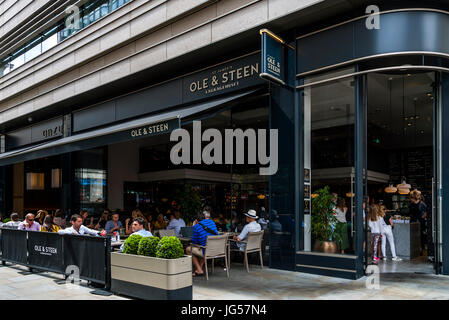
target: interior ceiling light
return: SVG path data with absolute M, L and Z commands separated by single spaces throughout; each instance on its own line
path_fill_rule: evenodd
M 387 193 L 396 193 L 398 189 L 391 184 L 383 190 Z

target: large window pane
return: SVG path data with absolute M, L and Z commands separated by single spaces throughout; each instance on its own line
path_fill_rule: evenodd
M 354 109 L 355 102 L 354 95 L 354 81 L 352 77 L 305 88 L 304 93 L 304 153 L 305 187 L 304 219 L 305 224 L 304 247 L 305 251 L 315 251 L 335 253 L 353 253 L 353 241 L 354 185 Z M 312 83 L 325 78 L 333 78 L 343 72 L 339 72 L 307 79 L 306 83 Z
M 42 44 L 39 39 L 37 42 L 37 44 L 30 45 L 29 48 L 26 49 L 25 56 L 25 61 L 28 61 L 32 59 L 41 54 L 42 50 Z

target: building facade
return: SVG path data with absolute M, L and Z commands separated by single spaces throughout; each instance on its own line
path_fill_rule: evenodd
M 448 160 L 446 117 L 449 45 L 445 35 L 449 20 L 444 1 L 428 1 L 425 8 L 415 2 L 378 1 L 379 12 L 366 10 L 371 4 L 366 1 L 272 0 L 223 0 L 219 1 L 187 0 L 98 0 L 94 1 L 3 1 L 0 10 L 0 122 L 1 142 L 0 203 L 3 214 L 62 209 L 68 215 L 87 208 L 93 216 L 99 216 L 105 208 L 118 209 L 128 212 L 137 207 L 167 206 L 187 184 L 192 186 L 215 212 L 230 218 L 252 208 L 262 215 L 266 212 L 270 227 L 264 239 L 265 257 L 270 267 L 356 279 L 364 275 L 369 262 L 369 235 L 363 226 L 371 204 L 383 203 L 397 223 L 394 231 L 397 255 L 410 260 L 418 256 L 432 258 L 431 272 L 449 274 L 448 229 L 448 201 L 445 197 L 449 172 L 444 165 Z M 278 129 L 278 171 L 272 176 L 261 176 L 255 164 L 175 165 L 170 161 L 170 132 L 179 127 L 192 132 L 196 120 L 201 120 L 202 129 Z M 346 221 L 339 231 L 348 241 L 339 242 L 339 252 L 323 252 L 316 243 L 329 241 L 317 231 L 318 222 L 312 204 L 323 189 L 334 195 Z M 259 29 L 268 28 L 285 40 L 289 47 L 284 56 L 285 84 L 280 85 L 261 79 L 261 45 Z M 409 199 L 411 189 L 420 190 L 427 207 L 425 216 L 413 221 Z M 394 187 L 403 183 L 408 189 Z

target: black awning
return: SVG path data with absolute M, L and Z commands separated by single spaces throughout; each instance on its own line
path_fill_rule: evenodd
M 258 90 L 254 90 L 205 102 L 181 109 L 149 116 L 99 129 L 86 132 L 74 135 L 49 142 L 31 146 L 16 150 L 7 152 L 0 154 L 0 166 L 12 164 L 19 162 L 32 160 L 55 155 L 98 147 L 110 144 L 128 141 L 151 136 L 149 132 L 155 130 L 155 134 L 168 133 L 180 127 L 180 119 L 197 114 L 233 101 L 249 95 Z M 150 126 L 153 129 L 149 130 Z

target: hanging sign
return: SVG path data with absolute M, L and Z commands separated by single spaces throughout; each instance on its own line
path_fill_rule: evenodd
M 285 53 L 286 44 L 284 40 L 274 34 L 270 31 L 266 29 L 260 30 L 262 43 L 261 58 L 261 70 L 260 77 L 266 80 L 280 84 L 284 85 L 286 84 Z

